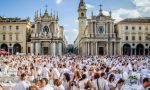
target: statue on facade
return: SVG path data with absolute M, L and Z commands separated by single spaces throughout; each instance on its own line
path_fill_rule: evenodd
M 47 35 L 47 32 L 44 32 L 44 36 L 46 39 Z
M 48 36 L 48 38 L 52 38 L 52 35 L 49 31 Z

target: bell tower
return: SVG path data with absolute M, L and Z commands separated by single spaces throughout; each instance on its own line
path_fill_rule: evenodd
M 80 0 L 79 6 L 78 9 L 78 16 L 79 28 L 78 26 L 79 30 L 79 35 L 82 36 L 86 27 L 87 16 L 86 15 L 87 9 L 86 8 L 86 4 L 84 0 Z

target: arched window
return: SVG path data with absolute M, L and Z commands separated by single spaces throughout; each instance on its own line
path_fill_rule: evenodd
M 98 29 L 99 34 L 100 33 L 103 33 L 104 31 L 104 27 L 102 26 L 101 25 Z
M 84 17 L 84 13 L 81 13 L 81 16 Z
M 43 30 L 43 32 L 47 32 L 48 34 L 49 30 L 48 26 L 45 26 Z

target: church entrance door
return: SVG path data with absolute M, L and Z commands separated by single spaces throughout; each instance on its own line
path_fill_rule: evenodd
M 104 55 L 104 47 L 99 47 L 99 55 Z
M 48 47 L 43 47 L 44 55 L 48 55 Z

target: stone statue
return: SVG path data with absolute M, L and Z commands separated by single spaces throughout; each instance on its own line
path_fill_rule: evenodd
M 47 37 L 47 32 L 44 32 L 44 37 Z
M 52 38 L 52 35 L 49 31 L 48 36 L 48 38 Z

